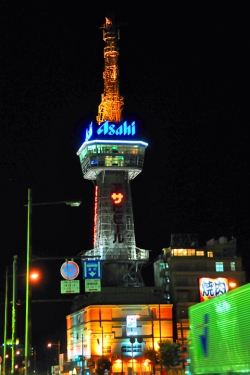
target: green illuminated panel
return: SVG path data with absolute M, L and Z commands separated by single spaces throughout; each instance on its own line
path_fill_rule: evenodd
M 249 305 L 250 301 L 250 284 L 245 285 L 227 293 L 210 300 L 203 302 L 193 306 L 189 309 L 190 327 L 189 340 L 189 351 L 191 362 L 191 374 L 212 374 L 235 373 L 250 373 L 250 309 Z

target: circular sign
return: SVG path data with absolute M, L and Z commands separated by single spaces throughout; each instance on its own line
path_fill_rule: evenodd
M 76 278 L 78 276 L 79 272 L 79 267 L 76 262 L 70 261 L 68 261 L 64 263 L 63 264 L 60 271 L 63 278 L 67 280 L 72 280 Z

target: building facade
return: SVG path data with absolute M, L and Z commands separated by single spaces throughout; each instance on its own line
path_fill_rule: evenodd
M 246 283 L 246 277 L 242 265 L 242 261 L 241 257 L 237 255 L 236 238 L 229 240 L 225 237 L 221 237 L 217 240 L 207 241 L 206 246 L 200 248 L 196 235 L 186 234 L 172 234 L 169 248 L 163 248 L 162 253 L 154 263 L 154 272 L 155 286 L 160 287 L 168 297 L 173 305 L 174 340 L 181 344 L 185 352 L 187 345 L 187 339 L 189 328 L 189 324 L 188 311 L 189 307 L 200 302 L 217 296 Z
M 144 357 L 144 350 L 151 348 L 157 350 L 159 341 L 166 339 L 173 340 L 172 311 L 172 305 L 159 303 L 109 304 L 107 303 L 102 305 L 89 305 L 67 316 L 67 353 L 68 361 L 72 363 L 71 369 L 80 369 L 80 374 L 90 374 L 95 373 L 96 365 L 96 361 L 104 356 L 112 362 L 112 374 L 155 374 L 159 366 Z

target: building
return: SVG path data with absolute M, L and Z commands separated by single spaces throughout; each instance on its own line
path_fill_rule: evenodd
M 112 374 L 148 374 L 155 373 L 159 366 L 144 358 L 143 353 L 145 348 L 153 348 L 157 350 L 159 340 L 167 339 L 173 341 L 172 328 L 172 305 L 164 305 L 153 303 L 144 304 L 140 303 L 128 304 L 110 304 L 106 303 L 105 305 L 89 305 L 67 317 L 67 356 L 75 368 L 81 367 L 83 372 L 87 374 L 95 371 L 96 361 L 104 356 L 108 358 L 112 363 Z M 137 288 L 137 297 L 140 292 Z
M 249 374 L 250 370 L 249 354 L 250 346 L 249 339 L 250 317 L 249 307 L 250 291 L 250 284 L 246 284 L 205 303 L 193 305 L 189 310 L 190 326 L 188 347 L 189 357 L 189 366 L 186 371 L 190 374 L 208 375 L 211 374 Z
M 94 227 L 93 234 L 93 249 L 81 253 L 85 257 L 94 257 L 101 259 L 103 269 L 102 286 L 126 286 L 139 287 L 145 285 L 141 276 L 141 268 L 149 259 L 149 251 L 136 247 L 130 182 L 142 171 L 145 151 L 147 143 L 137 138 L 137 125 L 135 121 L 129 122 L 122 119 L 123 98 L 119 95 L 119 78 L 118 61 L 119 51 L 117 45 L 119 37 L 119 31 L 114 24 L 114 16 L 104 18 L 106 23 L 102 26 L 105 45 L 104 50 L 104 91 L 98 111 L 97 121 L 90 124 L 86 131 L 85 139 L 77 153 L 79 157 L 82 171 L 84 178 L 92 181 L 95 187 Z
M 107 16 L 103 25 L 104 53 L 104 90 L 96 121 L 87 126 L 85 139 L 78 151 L 83 177 L 94 182 L 95 192 L 93 235 L 93 249 L 78 254 L 83 258 L 84 270 L 90 264 L 91 272 L 85 275 L 85 293 L 79 294 L 74 300 L 71 313 L 67 318 L 67 342 L 68 370 L 87 374 L 95 371 L 97 360 L 106 357 L 112 362 L 112 373 L 126 374 L 130 375 L 156 373 L 156 363 L 147 361 L 143 353 L 145 348 L 157 349 L 158 342 L 162 339 L 173 340 L 172 317 L 172 305 L 164 297 L 160 290 L 145 286 L 141 274 L 141 268 L 149 262 L 149 251 L 136 247 L 130 182 L 143 170 L 144 155 L 147 143 L 137 137 L 137 125 L 135 121 L 129 122 L 122 118 L 123 99 L 119 93 L 118 47 L 119 31 L 115 25 L 113 16 Z M 99 261 L 103 272 L 99 278 L 92 277 L 95 273 L 93 268 Z
M 227 237 L 221 237 L 217 240 L 212 239 L 206 243 L 206 246 L 200 247 L 197 239 L 197 235 L 185 234 L 172 234 L 169 248 L 163 248 L 162 253 L 154 263 L 154 272 L 155 286 L 161 288 L 168 297 L 174 307 L 173 311 L 174 339 L 180 343 L 185 350 L 187 346 L 187 339 L 189 328 L 188 310 L 190 306 L 224 293 L 236 287 L 241 286 L 246 283 L 245 273 L 242 267 L 242 259 L 237 254 L 236 238 L 232 238 L 228 241 Z

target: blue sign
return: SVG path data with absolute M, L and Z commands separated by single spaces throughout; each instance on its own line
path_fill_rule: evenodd
M 115 138 L 122 136 L 125 138 L 128 137 L 132 137 L 136 134 L 136 130 L 135 121 L 134 121 L 130 124 L 129 125 L 127 121 L 125 121 L 121 124 L 116 124 L 110 123 L 107 121 L 99 125 L 94 126 L 92 121 L 90 124 L 87 130 L 86 131 L 85 142 L 89 141 L 94 136 L 98 138 L 102 138 L 104 136 L 110 138 L 110 137 Z
M 101 261 L 99 260 L 84 260 L 82 261 L 83 271 L 83 278 L 86 279 L 100 279 L 102 276 L 102 272 Z

